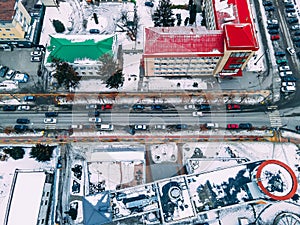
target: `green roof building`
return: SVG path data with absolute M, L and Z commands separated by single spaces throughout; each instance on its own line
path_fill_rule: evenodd
M 48 55 L 46 62 L 50 63 L 52 58 L 57 58 L 70 63 L 73 63 L 78 60 L 98 60 L 103 54 L 108 53 L 113 55 L 116 51 L 116 35 L 73 35 L 57 34 L 55 35 L 50 35 L 50 45 L 47 47 Z

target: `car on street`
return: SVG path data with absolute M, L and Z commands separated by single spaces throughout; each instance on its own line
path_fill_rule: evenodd
M 288 47 L 287 50 L 290 54 L 290 55 L 294 55 L 295 53 L 295 49 L 291 47 Z
M 293 31 L 298 30 L 300 29 L 300 25 L 298 23 L 297 25 L 293 25 L 291 26 L 291 30 L 295 30 Z
M 20 124 L 14 126 L 14 130 L 18 133 L 19 132 L 23 132 L 29 129 L 30 128 L 26 125 L 18 125 Z
M 57 119 L 53 118 L 45 118 L 44 121 L 45 124 L 55 124 L 57 121 Z
M 88 114 L 90 116 L 98 117 L 100 114 L 100 112 L 98 111 L 89 111 Z
M 3 66 L 0 70 L 0 77 L 5 77 L 6 73 L 10 70 L 9 69 L 7 66 Z
M 99 34 L 100 32 L 100 30 L 98 29 L 91 29 L 88 31 L 92 34 Z
M 83 125 L 74 125 L 76 124 L 70 126 L 72 127 L 69 128 L 74 129 L 83 129 Z
M 162 124 L 156 124 L 155 126 L 154 124 L 154 129 L 158 130 L 162 130 L 166 129 L 166 125 Z
M 275 56 L 282 57 L 286 55 L 285 52 L 277 51 L 275 52 Z
M 252 124 L 250 123 L 240 123 L 239 125 L 239 129 L 251 129 L 252 128 Z
M 97 105 L 95 104 L 88 104 L 87 106 L 86 104 L 86 109 L 97 109 Z
M 271 20 L 267 20 L 267 24 L 269 25 L 270 24 L 278 24 L 278 20 L 273 19 Z
M 205 128 L 210 129 L 215 129 L 219 128 L 219 124 L 217 123 L 206 123 L 204 124 Z
M 24 99 L 24 101 L 33 102 L 37 99 L 36 98 L 35 96 L 25 96 Z
M 17 108 L 18 111 L 26 111 L 30 110 L 30 106 L 28 105 L 19 105 Z
M 269 24 L 268 26 L 267 24 L 267 29 L 279 29 L 279 24 Z
M 283 72 L 281 72 L 280 71 L 279 76 L 282 77 L 290 75 L 293 75 L 292 71 L 287 71 Z
M 147 130 L 147 125 L 141 124 L 136 124 L 138 125 L 134 125 L 134 130 Z
M 103 104 L 105 105 L 101 105 L 101 110 L 109 110 L 113 108 L 113 105 L 111 104 Z
M 276 63 L 281 66 L 287 65 L 287 60 L 285 59 L 278 59 L 277 58 Z
M 186 106 L 185 104 L 184 109 L 189 110 L 194 110 L 195 109 L 195 105 L 191 104 L 187 105 Z
M 287 2 L 286 4 L 285 2 L 285 7 L 288 8 L 294 8 L 294 4 L 291 2 Z
M 203 116 L 203 112 L 195 111 L 192 113 L 192 116 L 197 117 L 202 117 Z
M 196 108 L 202 111 L 210 111 L 211 110 L 211 106 L 208 104 L 198 104 L 200 105 L 196 105 Z
M 152 105 L 151 108 L 151 110 L 162 110 L 163 108 L 163 106 L 161 105 Z
M 265 6 L 265 11 L 274 11 L 275 9 L 275 7 L 273 6 Z
M 295 31 L 294 34 L 296 36 L 300 36 L 300 31 Z
M 263 4 L 263 6 L 272 6 L 273 5 L 272 1 L 264 1 Z
M 296 18 L 297 16 L 298 15 L 294 12 L 289 12 L 291 13 L 287 13 L 287 17 L 290 18 Z
M 277 29 L 269 29 L 268 32 L 269 34 L 274 35 L 278 35 L 279 34 L 279 30 Z
M 16 71 L 11 69 L 6 73 L 5 78 L 8 79 L 12 79 L 13 77 L 16 73 Z
M 89 118 L 89 122 L 99 123 L 103 122 L 102 121 L 100 117 L 91 117 L 93 118 Z
M 241 105 L 237 104 L 227 104 L 226 106 L 227 110 L 240 110 L 241 109 Z
M 287 76 L 283 76 L 282 79 L 281 77 L 282 81 L 287 82 L 296 82 L 297 80 L 297 78 L 293 76 L 289 75 L 285 75 Z
M 290 18 L 286 20 L 288 21 L 287 22 L 290 24 L 298 23 L 299 22 L 298 18 Z
M 97 125 L 97 128 L 101 131 L 110 131 L 114 130 L 114 125 L 112 124 L 101 124 Z
M 137 110 L 142 110 L 146 107 L 142 104 L 136 104 L 132 106 L 132 109 Z
M 295 42 L 299 42 L 300 41 L 300 37 L 295 37 L 291 39 Z
M 179 130 L 184 130 L 188 129 L 188 125 L 186 124 L 178 124 L 174 127 Z
M 16 121 L 16 123 L 21 124 L 29 124 L 30 122 L 30 120 L 26 118 L 18 118 Z
M 3 107 L 3 111 L 15 111 L 16 110 L 16 106 L 14 105 L 4 105 Z
M 295 8 L 286 8 L 285 11 L 287 13 L 296 12 Z
M 281 89 L 281 92 L 286 93 L 292 93 L 296 91 L 296 87 L 294 86 L 284 86 L 286 87 L 281 87 L 280 91 Z
M 237 124 L 227 124 L 227 129 L 238 129 L 239 127 L 239 125 Z
M 295 42 L 294 45 L 299 48 L 300 48 L 300 42 Z
M 52 112 L 47 112 L 45 113 L 45 117 L 57 117 L 58 116 L 58 112 L 50 111 Z

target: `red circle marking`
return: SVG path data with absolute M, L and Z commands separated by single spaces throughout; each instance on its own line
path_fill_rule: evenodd
M 292 198 L 295 194 L 296 193 L 298 184 L 296 176 L 293 171 L 289 166 L 282 162 L 277 160 L 266 160 L 259 165 L 256 176 L 257 181 L 258 185 L 265 194 L 271 198 L 277 200 L 286 200 Z M 284 196 L 278 196 L 270 193 L 261 182 L 261 176 L 263 168 L 267 165 L 269 165 L 270 164 L 276 164 L 284 168 L 284 169 L 288 171 L 292 179 L 292 188 L 288 194 Z

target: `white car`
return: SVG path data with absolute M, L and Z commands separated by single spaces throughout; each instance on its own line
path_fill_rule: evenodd
M 288 66 L 280 66 L 279 69 L 280 72 L 285 71 L 290 71 L 290 67 Z
M 271 20 L 267 20 L 267 24 L 270 24 L 268 25 L 273 24 L 278 24 L 278 20 L 273 19 Z
M 185 104 L 184 109 L 192 110 L 195 109 L 195 105 L 189 104 L 191 105 L 186 105 Z
M 203 113 L 198 111 L 196 111 L 191 114 L 195 117 L 199 117 L 203 116 Z
M 54 118 L 45 118 L 44 121 L 45 124 L 54 124 L 58 121 Z
M 290 54 L 290 55 L 294 55 L 295 53 L 295 49 L 291 47 L 288 47 L 287 50 Z
M 93 118 L 89 118 L 89 122 L 100 123 L 101 123 L 102 119 L 101 121 L 101 118 L 97 117 L 91 117 Z
M 292 13 L 287 13 L 287 17 L 289 18 L 293 18 L 297 17 L 297 14 L 295 13 L 290 12 Z
M 11 69 L 6 73 L 5 78 L 8 79 L 12 79 L 12 78 L 16 73 L 16 71 Z
M 31 62 L 39 62 L 43 59 L 39 56 L 35 56 L 31 57 Z
M 17 107 L 17 110 L 22 111 L 26 111 L 30 110 L 30 106 L 28 105 L 21 105 Z
M 32 53 L 31 51 L 31 56 L 41 56 L 42 54 L 42 52 L 40 51 L 33 51 Z
M 167 129 L 165 128 L 167 127 L 163 124 L 158 124 L 154 126 L 154 129 L 161 130 Z
M 296 86 L 296 83 L 294 82 L 282 82 L 281 85 L 282 87 L 291 86 Z
M 281 72 L 279 73 L 280 77 L 288 76 L 289 75 L 293 75 L 292 71 L 288 71 L 284 72 Z
M 296 87 L 294 86 L 284 86 L 286 87 L 281 87 L 281 92 L 286 93 L 292 93 L 296 91 Z
M 147 126 L 145 125 L 140 125 L 142 124 L 138 125 L 135 125 L 134 128 L 136 130 L 146 130 L 147 128 Z

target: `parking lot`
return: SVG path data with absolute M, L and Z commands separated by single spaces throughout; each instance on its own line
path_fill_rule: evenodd
M 9 90 L 9 92 L 20 93 L 20 92 L 29 93 L 41 92 L 43 81 L 42 83 L 42 78 L 37 75 L 40 62 L 31 62 L 31 55 L 30 55 L 33 50 L 32 48 L 14 48 L 13 51 L 1 51 L 0 58 L 0 64 L 16 71 L 18 71 L 21 73 L 27 73 L 29 76 L 29 81 L 26 83 L 19 83 L 19 87 L 20 88 L 16 89 Z M 0 77 L 0 83 L 4 82 L 2 81 L 8 80 L 4 77 Z M 0 92 L 8 92 L 8 90 L 2 89 L 1 87 Z

